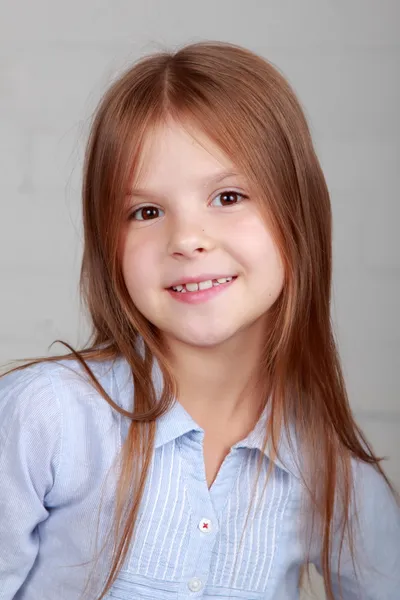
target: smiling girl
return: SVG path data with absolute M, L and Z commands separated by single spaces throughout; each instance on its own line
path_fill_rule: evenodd
M 301 108 L 287 82 L 267 61 L 240 47 L 215 42 L 193 44 L 173 53 L 160 53 L 143 58 L 114 83 L 102 99 L 93 122 L 86 155 L 83 188 L 84 247 L 81 282 L 94 330 L 88 346 L 65 356 L 41 358 L 13 370 L 0 380 L 0 599 L 54 600 L 97 599 L 189 599 L 296 600 L 307 564 L 314 564 L 323 576 L 328 600 L 396 600 L 400 584 L 400 512 L 397 496 L 351 413 L 330 322 L 331 258 L 331 212 L 328 192 Z

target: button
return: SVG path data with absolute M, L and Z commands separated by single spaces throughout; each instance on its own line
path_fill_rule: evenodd
M 212 530 L 212 524 L 211 520 L 204 518 L 202 518 L 198 526 L 200 530 L 201 531 L 205 533 L 210 533 Z
M 200 591 L 203 585 L 202 581 L 199 579 L 195 577 L 191 579 L 190 579 L 188 583 L 188 587 L 190 591 L 195 592 L 196 592 Z

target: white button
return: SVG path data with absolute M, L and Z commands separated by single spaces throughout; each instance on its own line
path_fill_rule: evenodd
M 190 580 L 189 580 L 188 584 L 189 590 L 193 592 L 197 592 L 200 591 L 203 585 L 201 580 L 195 577 Z
M 212 524 L 211 520 L 204 518 L 202 518 L 198 526 L 200 530 L 201 531 L 205 533 L 210 533 L 212 530 Z

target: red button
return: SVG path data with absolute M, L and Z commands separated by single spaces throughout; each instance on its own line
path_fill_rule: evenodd
M 212 530 L 212 524 L 211 520 L 203 518 L 200 522 L 199 525 L 200 532 L 201 531 L 205 533 L 210 533 Z

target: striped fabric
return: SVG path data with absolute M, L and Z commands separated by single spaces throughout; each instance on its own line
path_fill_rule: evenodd
M 262 444 L 266 412 L 249 436 L 232 447 L 209 491 L 206 483 L 202 445 L 204 432 L 177 401 L 171 410 L 158 421 L 155 447 L 138 519 L 134 542 L 130 547 L 127 559 L 107 597 L 122 600 L 182 600 L 191 599 L 294 600 L 300 598 L 297 586 L 300 566 L 305 555 L 300 536 L 301 481 L 286 440 L 282 439 L 280 458 L 264 491 L 263 486 L 270 459 L 265 451 L 260 480 L 254 490 L 255 475 Z M 113 465 L 127 432 L 128 420 L 113 411 L 88 382 L 77 363 L 62 363 L 36 366 L 22 372 L 8 375 L 0 383 L 0 600 L 76 600 L 80 598 L 93 564 L 87 564 L 105 539 L 114 512 L 115 484 Z M 357 588 L 346 551 L 343 560 L 344 600 L 396 600 L 400 586 L 400 516 L 384 485 L 371 468 L 354 464 L 357 484 L 363 495 L 361 521 L 363 537 L 359 543 L 381 575 L 372 574 L 369 568 L 361 576 L 362 589 Z M 90 364 L 105 389 L 118 404 L 128 410 L 132 410 L 133 386 L 127 363 L 121 359 L 113 363 Z M 98 562 L 86 598 L 95 600 L 108 564 L 106 551 Z M 157 389 L 161 388 L 161 375 L 156 365 L 153 374 Z M 333 586 L 339 599 L 336 574 Z M 319 569 L 317 547 L 313 557 Z

